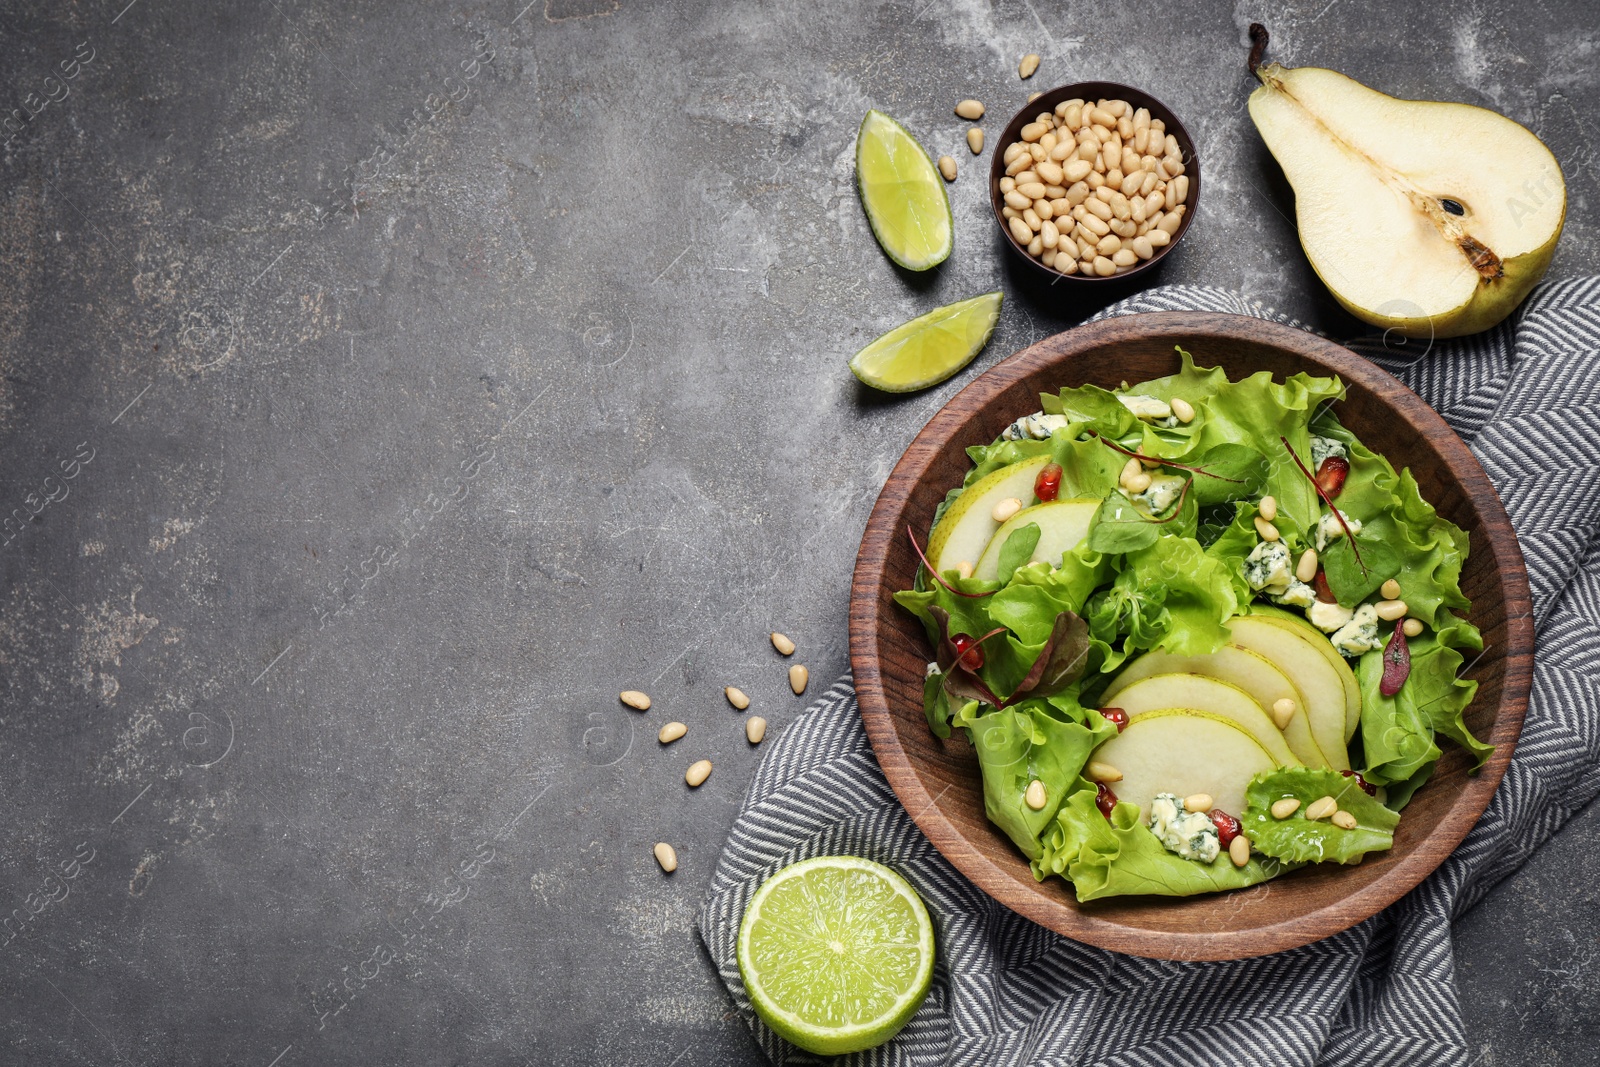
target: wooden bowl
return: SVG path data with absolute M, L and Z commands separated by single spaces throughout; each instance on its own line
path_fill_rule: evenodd
M 1123 283 L 1136 276 L 1150 272 L 1178 245 L 1196 217 L 1201 187 L 1200 161 L 1189 133 L 1171 109 L 1149 94 L 1132 87 L 1110 82 L 1093 81 L 1068 84 L 1049 90 L 1017 112 L 1002 132 L 993 149 L 989 181 L 992 213 L 1005 241 L 1015 254 L 1053 282 L 1082 285 Z M 1157 250 L 1151 258 L 1110 276 L 1062 274 L 1030 255 L 1011 232 L 1001 209 L 1005 206 L 999 183 L 1005 173 L 1004 150 L 1020 138 L 1020 129 L 1042 111 L 1052 111 L 1058 103 L 1076 98 L 1088 100 L 1122 99 L 1134 107 L 1147 109 L 1153 118 L 1162 120 L 1168 133 L 1177 141 L 1190 182 L 1185 211 L 1179 226 L 1167 245 Z
M 1294 948 L 1337 933 L 1373 915 L 1417 885 L 1449 855 L 1483 813 L 1508 764 L 1525 714 L 1532 670 L 1533 624 L 1524 565 L 1515 536 L 1495 491 L 1472 454 L 1436 413 L 1390 375 L 1335 343 L 1293 328 L 1239 315 L 1174 312 L 1113 318 L 1055 335 L 1007 359 L 957 394 L 918 434 L 891 474 L 868 521 L 854 572 L 850 613 L 850 652 L 861 713 L 878 760 L 902 804 L 939 851 L 977 886 L 1014 911 L 1075 940 L 1128 954 L 1174 960 L 1232 960 Z M 1039 393 L 1092 382 L 1108 388 L 1178 372 L 1177 344 L 1192 352 L 1201 366 L 1222 365 L 1232 380 L 1265 368 L 1279 379 L 1298 371 L 1342 377 L 1349 396 L 1335 408 L 1344 424 L 1366 443 L 1414 472 L 1425 498 L 1470 535 L 1470 553 L 1460 584 L 1472 603 L 1470 619 L 1482 630 L 1486 649 L 1465 674 L 1481 683 L 1466 717 L 1469 728 L 1498 747 L 1482 772 L 1472 777 L 1465 753 L 1447 740 L 1434 777 L 1407 806 L 1390 851 L 1368 856 L 1357 866 L 1315 865 L 1240 891 L 1185 898 L 1130 897 L 1080 904 L 1065 879 L 1036 882 L 1022 853 L 985 817 L 978 760 L 960 732 L 942 742 L 930 734 L 922 708 L 923 667 L 933 655 L 919 621 L 891 601 L 892 592 L 910 587 L 918 564 L 905 533 L 907 525 L 925 535 L 937 504 L 969 469 L 964 446 L 991 442 L 1013 419 L 1039 409 Z

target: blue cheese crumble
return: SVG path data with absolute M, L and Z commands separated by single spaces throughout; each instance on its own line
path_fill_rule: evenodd
M 1295 580 L 1289 566 L 1290 555 L 1287 547 L 1280 541 L 1260 542 L 1246 559 L 1243 566 L 1244 577 L 1251 588 L 1259 591 L 1264 590 L 1270 595 L 1280 595 L 1286 592 Z
M 1155 397 L 1143 394 L 1134 394 L 1130 395 L 1120 395 L 1116 398 L 1138 419 L 1165 420 L 1172 417 L 1172 412 L 1169 404 Z
M 1348 452 L 1346 446 L 1336 439 L 1311 435 L 1311 467 L 1314 472 L 1318 470 L 1324 460 L 1330 456 L 1337 456 L 1343 458 L 1348 458 Z
M 1329 544 L 1343 536 L 1345 530 L 1331 509 L 1320 517 L 1315 532 L 1315 547 L 1319 553 L 1324 552 Z M 1338 515 L 1342 516 L 1352 535 L 1359 534 L 1362 528 L 1360 521 L 1340 511 Z
M 1300 581 L 1296 578 L 1291 578 L 1287 589 L 1282 594 L 1269 594 L 1272 600 L 1283 605 L 1310 609 L 1317 603 L 1313 587 Z
M 1381 649 L 1384 643 L 1379 635 L 1377 610 L 1372 604 L 1363 604 L 1354 613 L 1353 618 L 1330 637 L 1330 641 L 1341 654 L 1347 657 L 1357 657 L 1367 652 Z
M 1159 515 L 1170 507 L 1180 496 L 1184 482 L 1183 478 L 1170 475 L 1158 475 L 1152 478 L 1150 486 L 1144 491 L 1132 497 L 1134 501 L 1142 504 L 1154 515 Z
M 1182 800 L 1174 794 L 1162 793 L 1151 799 L 1149 826 L 1151 831 L 1165 848 L 1182 858 L 1202 863 L 1209 864 L 1216 860 L 1220 850 L 1219 835 L 1215 825 L 1206 813 L 1184 811 Z
M 1065 427 L 1068 421 L 1066 415 L 1054 414 L 1047 414 L 1041 411 L 1018 419 L 1007 427 L 1001 434 L 1001 439 L 1009 441 L 1036 440 L 1048 440 L 1056 430 Z
M 1334 633 L 1350 622 L 1355 613 L 1350 609 L 1336 603 L 1326 603 L 1316 600 L 1307 611 L 1309 621 L 1320 630 L 1326 633 Z

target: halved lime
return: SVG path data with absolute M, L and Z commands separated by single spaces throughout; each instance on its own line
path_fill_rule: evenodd
M 802 861 L 780 870 L 762 885 L 747 907 L 740 928 L 737 951 L 739 971 L 756 1012 L 775 1033 L 803 1049 L 822 1055 L 837 1055 L 875 1047 L 896 1035 L 919 1008 L 930 986 L 935 959 L 933 928 L 925 907 L 907 880 L 885 866 L 855 856 L 828 856 Z
M 858 130 L 856 161 L 858 190 L 872 230 L 885 253 L 896 263 L 912 271 L 927 270 L 944 261 L 953 249 L 953 219 L 944 183 L 927 153 L 906 129 L 886 114 L 870 109 Z
M 999 316 L 1004 294 L 996 291 L 935 309 L 878 337 L 849 360 L 850 369 L 865 384 L 887 392 L 908 392 L 926 388 L 944 381 L 968 365 L 989 340 Z

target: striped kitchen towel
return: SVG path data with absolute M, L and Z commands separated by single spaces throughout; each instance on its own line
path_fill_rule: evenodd
M 1590 432 L 1600 400 L 1600 277 L 1542 285 L 1509 322 L 1474 338 L 1400 347 L 1376 338 L 1350 345 L 1392 372 L 1441 412 L 1472 449 L 1500 493 L 1526 556 L 1541 649 L 1560 648 L 1560 655 L 1538 655 L 1526 722 L 1513 761 L 1487 812 L 1459 849 L 1417 889 L 1380 915 L 1325 941 L 1273 956 L 1222 963 L 1168 963 L 1125 956 L 1072 942 L 1012 913 L 976 889 L 927 842 L 893 795 L 873 757 L 848 678 L 837 683 L 769 745 L 723 852 L 699 921 L 700 934 L 736 1005 L 775 1064 L 816 1062 L 768 1032 L 750 1010 L 735 961 L 735 937 L 745 904 L 764 879 L 785 865 L 810 856 L 849 852 L 891 865 L 914 883 L 934 918 L 940 951 L 932 993 L 896 1040 L 847 1061 L 875 1065 L 1263 1065 L 1427 1066 L 1466 1063 L 1466 1035 L 1455 985 L 1450 925 L 1600 791 L 1600 436 Z M 1144 293 L 1106 310 L 1105 316 L 1167 310 L 1223 311 L 1289 322 L 1287 317 L 1225 290 L 1177 285 Z

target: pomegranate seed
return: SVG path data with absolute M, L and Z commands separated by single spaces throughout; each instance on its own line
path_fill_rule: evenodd
M 1112 722 L 1120 733 L 1126 728 L 1129 722 L 1129 717 L 1125 710 L 1117 707 L 1101 708 L 1100 713 L 1107 721 Z
M 1322 492 L 1330 499 L 1336 498 L 1342 490 L 1350 469 L 1350 464 L 1346 458 L 1338 456 L 1327 456 L 1318 468 L 1315 479 Z
M 1208 814 L 1218 832 L 1219 844 L 1222 849 L 1227 849 L 1232 842 L 1239 834 L 1242 828 L 1238 819 L 1221 809 L 1212 809 Z
M 1035 481 L 1034 490 L 1036 496 L 1041 502 L 1054 501 L 1058 496 L 1063 475 L 1063 469 L 1059 464 L 1049 463 L 1040 472 Z
M 1319 569 L 1315 575 L 1313 583 L 1316 599 L 1323 603 L 1337 603 L 1337 599 L 1331 590 L 1324 570 Z
M 1118 801 L 1115 793 L 1105 783 L 1099 783 L 1097 787 L 1096 806 L 1105 818 L 1110 819 L 1114 808 Z
M 1360 772 L 1352 770 L 1343 770 L 1340 775 L 1347 777 L 1353 777 L 1360 788 L 1370 796 L 1375 796 L 1376 792 L 1376 787 L 1367 782 L 1363 775 Z
M 976 671 L 982 668 L 984 664 L 984 656 L 981 646 L 970 635 L 959 633 L 951 636 L 951 642 L 957 652 L 957 664 L 970 671 Z

